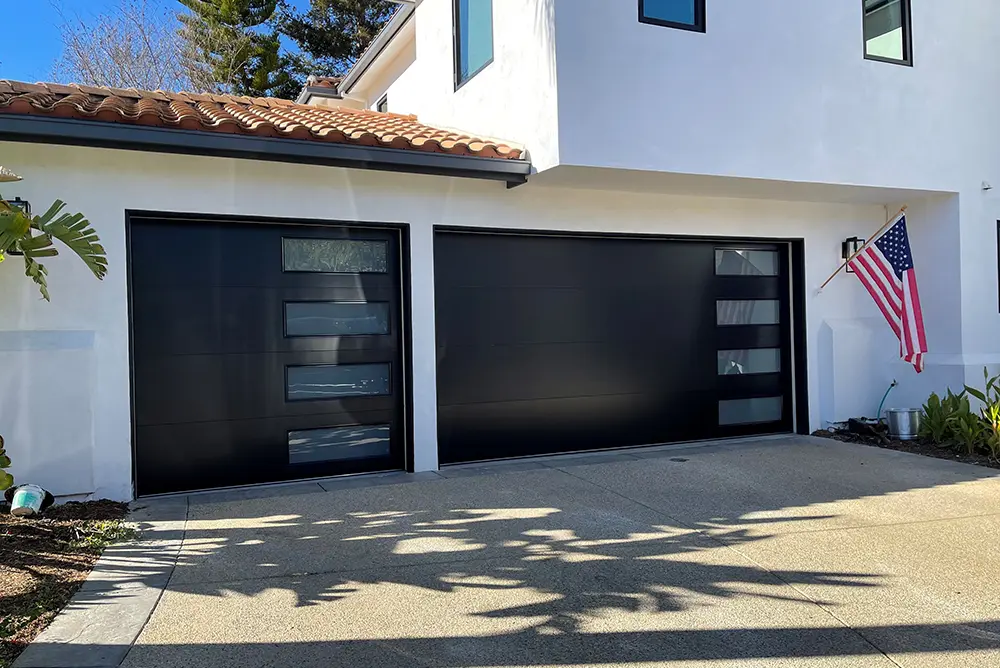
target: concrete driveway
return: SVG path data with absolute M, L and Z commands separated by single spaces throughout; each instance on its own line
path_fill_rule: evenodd
M 21 666 L 233 667 L 572 666 L 1000 666 L 1000 478 L 995 470 L 805 437 L 688 448 L 668 448 L 580 458 L 566 457 L 429 474 L 325 482 L 138 504 L 145 540 L 110 551 L 89 583 L 46 634 L 22 658 Z

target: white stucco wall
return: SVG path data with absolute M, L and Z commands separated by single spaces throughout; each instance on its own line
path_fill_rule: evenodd
M 558 163 L 558 142 L 555 49 L 555 0 L 504 0 L 493 3 L 494 61 L 456 91 L 454 85 L 453 0 L 423 0 L 416 10 L 416 60 L 388 89 L 391 111 L 401 113 L 414 113 L 423 122 L 510 141 L 528 147 L 535 169 L 543 170 Z
M 57 197 L 89 216 L 107 249 L 111 268 L 107 279 L 99 284 L 76 259 L 65 255 L 48 262 L 53 303 L 41 302 L 15 257 L 0 265 L 0 425 L 15 463 L 14 473 L 24 482 L 37 480 L 59 494 L 88 493 L 126 499 L 131 493 L 129 368 L 124 215 L 125 209 L 408 223 L 411 241 L 415 463 L 419 471 L 437 467 L 433 238 L 434 225 L 806 239 L 808 363 L 811 428 L 818 428 L 828 420 L 875 412 L 880 396 L 893 376 L 901 382 L 895 405 L 960 379 L 963 366 L 937 365 L 920 379 L 904 364 L 893 361 L 898 347 L 869 297 L 853 277 L 841 277 L 819 296 L 813 290 L 837 264 L 841 239 L 878 227 L 886 213 L 881 205 L 825 203 L 681 196 L 544 185 L 541 177 L 509 192 L 501 183 L 331 168 L 82 148 L 0 143 L 4 163 L 27 178 L 4 188 L 4 196 L 19 195 L 39 207 Z M 915 254 L 935 252 L 949 264 L 944 288 L 958 281 L 954 263 L 959 252 L 954 217 L 956 196 L 943 196 L 913 205 Z M 947 323 L 959 310 L 955 300 L 929 286 L 924 291 L 931 345 L 961 355 L 961 335 Z M 166 248 L 165 253 L 183 253 L 183 248 Z

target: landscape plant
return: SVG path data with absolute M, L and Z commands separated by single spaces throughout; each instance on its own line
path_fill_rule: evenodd
M 966 391 L 982 404 L 980 408 L 981 426 L 981 443 L 993 458 L 1000 458 L 1000 375 L 990 377 L 988 369 L 984 368 L 983 372 L 985 385 L 984 391 L 966 385 Z
M 972 413 L 970 403 L 965 391 L 956 395 L 949 389 L 942 400 L 936 393 L 931 393 L 929 399 L 923 406 L 923 413 L 919 434 L 922 438 L 940 446 L 948 445 L 955 440 L 955 422 L 952 418 L 958 417 Z

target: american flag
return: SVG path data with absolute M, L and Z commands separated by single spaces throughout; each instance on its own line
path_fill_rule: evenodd
M 908 239 L 905 215 L 901 215 L 898 219 L 885 233 L 856 256 L 849 264 L 879 307 L 900 342 L 900 358 L 913 365 L 918 373 L 924 369 L 924 355 L 927 351 L 924 326 L 911 250 Z

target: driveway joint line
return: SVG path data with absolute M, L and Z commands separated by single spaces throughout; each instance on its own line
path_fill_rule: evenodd
M 173 578 L 179 560 L 182 553 L 187 536 L 191 507 L 190 498 L 185 498 L 185 515 L 181 538 L 181 542 L 176 552 L 173 557 L 173 561 L 169 573 L 154 602 L 136 634 L 130 643 L 128 649 L 117 666 L 122 666 L 134 648 L 137 641 L 145 629 L 159 605 L 166 590 Z

